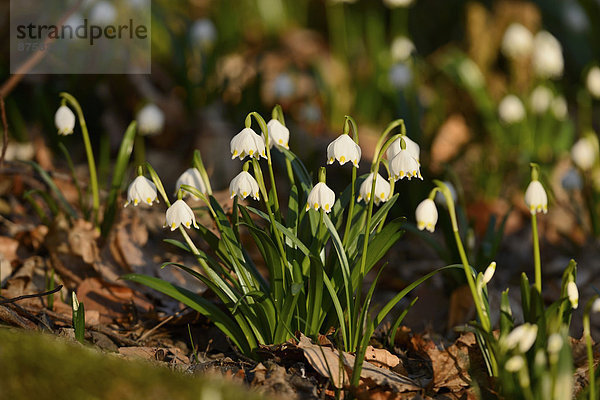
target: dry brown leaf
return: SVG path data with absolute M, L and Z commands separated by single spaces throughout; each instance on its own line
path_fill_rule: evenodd
M 68 241 L 73 254 L 81 256 L 85 263 L 91 264 L 99 259 L 99 252 L 97 244 L 97 240 L 100 235 L 100 233 L 91 222 L 79 219 L 75 221 L 72 227 L 68 232 Z
M 365 356 L 365 360 L 377 366 L 382 368 L 391 369 L 395 367 L 400 363 L 400 359 L 396 356 L 392 354 L 388 351 L 384 349 L 377 349 L 372 346 L 368 346 L 366 350 Z
M 450 297 L 449 312 L 447 329 L 449 330 L 458 325 L 462 325 L 473 318 L 475 311 L 474 305 L 469 287 L 467 285 L 463 285 L 453 291 Z
M 3 235 L 0 239 L 0 282 L 2 283 L 12 274 L 13 270 L 13 266 L 12 262 L 17 260 L 17 249 L 19 245 L 19 242 L 11 238 L 5 237 Z

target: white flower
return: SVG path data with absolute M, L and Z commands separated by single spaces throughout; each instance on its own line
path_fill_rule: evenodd
M 422 180 L 423 179 L 420 172 L 419 163 L 410 153 L 407 149 L 401 150 L 393 157 L 390 163 L 390 173 L 395 181 L 396 181 L 405 177 L 409 180 L 414 177 Z
M 412 72 L 410 68 L 407 64 L 403 63 L 396 63 L 390 68 L 388 76 L 389 81 L 392 87 L 396 89 L 403 89 L 407 87 L 412 81 Z
M 600 298 L 598 298 L 592 303 L 591 310 L 593 312 L 600 312 Z
M 588 72 L 586 79 L 586 86 L 591 95 L 596 98 L 600 98 L 600 67 L 594 65 Z
M 513 329 L 506 337 L 502 342 L 503 347 L 509 350 L 518 347 L 519 351 L 523 353 L 527 352 L 535 342 L 537 335 L 538 328 L 536 324 L 532 324 L 526 323 Z
M 289 129 L 276 119 L 271 119 L 267 124 L 269 139 L 269 146 L 277 145 L 282 147 L 286 149 L 289 149 L 288 143 L 290 134 Z M 264 134 L 262 134 L 263 140 L 265 140 Z
M 597 154 L 594 144 L 589 138 L 583 137 L 578 140 L 573 146 L 571 150 L 571 156 L 576 166 L 583 170 L 589 170 L 594 164 L 596 160 Z
M 486 284 L 490 282 L 495 272 L 496 266 L 496 262 L 492 262 L 487 268 L 484 273 L 483 275 L 482 282 L 484 284 Z
M 245 159 L 248 156 L 257 158 L 257 159 L 261 157 L 266 158 L 265 145 L 263 138 L 257 134 L 256 134 L 254 130 L 250 128 L 245 128 L 233 137 L 230 143 L 230 150 L 232 154 L 232 160 L 237 157 L 241 160 Z
M 342 165 L 351 160 L 354 166 L 358 168 L 361 157 L 361 149 L 359 145 L 355 143 L 353 139 L 348 134 L 342 134 L 328 145 L 327 150 L 327 154 L 328 164 L 332 164 L 336 160 Z
M 399 62 L 406 61 L 411 55 L 415 51 L 415 47 L 412 41 L 408 38 L 404 36 L 397 36 L 393 41 L 391 47 L 391 54 L 393 62 Z
M 464 84 L 471 88 L 479 88 L 483 86 L 485 80 L 483 75 L 479 67 L 473 60 L 469 58 L 464 58 L 461 62 L 458 68 L 458 73 L 460 77 Z
M 503 37 L 501 45 L 501 50 L 505 56 L 512 58 L 517 58 L 529 56 L 533 48 L 533 35 L 526 27 L 518 23 L 512 23 L 506 30 Z
M 416 216 L 417 225 L 419 230 L 427 229 L 428 231 L 433 232 L 438 219 L 438 214 L 437 209 L 433 200 L 427 198 L 420 203 L 417 207 L 415 212 Z
M 183 200 L 179 199 L 172 204 L 166 211 L 166 222 L 164 227 L 170 227 L 171 231 L 175 230 L 181 225 L 182 225 L 189 229 L 192 224 L 196 228 L 198 228 L 193 211 Z
M 155 184 L 150 180 L 139 174 L 129 186 L 127 192 L 127 201 L 124 207 L 126 207 L 132 202 L 136 207 L 140 202 L 144 202 L 151 206 L 154 200 L 158 203 L 157 190 Z
M 415 0 L 383 0 L 383 3 L 390 8 L 402 7 L 406 7 L 410 6 L 413 2 Z
M 577 286 L 575 282 L 573 281 L 569 281 L 567 285 L 567 293 L 570 304 L 573 309 L 578 309 L 579 294 Z
M 540 212 L 547 213 L 547 206 L 548 202 L 547 195 L 544 188 L 541 183 L 537 180 L 532 180 L 528 186 L 525 193 L 525 202 L 530 210 L 531 214 L 535 214 Z
M 420 162 L 420 148 L 418 144 L 412 140 L 407 136 L 403 136 L 404 141 L 406 146 L 406 149 L 411 156 L 418 162 Z M 387 149 L 386 154 L 387 159 L 391 161 L 401 150 L 401 139 L 399 138 L 393 142 Z
M 72 307 L 73 311 L 77 312 L 79 308 L 80 303 L 79 302 L 76 294 L 74 290 L 72 293 Z
M 165 119 L 164 114 L 160 108 L 154 104 L 146 104 L 137 114 L 137 118 L 140 135 L 155 135 L 159 133 L 163 130 Z
M 523 357 L 520 355 L 515 355 L 506 361 L 505 365 L 505 369 L 509 372 L 517 372 L 521 370 L 525 365 L 525 361 Z
M 210 19 L 202 18 L 204 19 L 199 19 L 194 22 L 190 30 L 191 30 L 190 36 L 194 43 L 205 49 L 209 48 L 213 45 L 216 40 L 217 36 L 217 32 L 214 23 Z
M 378 173 L 375 182 L 375 194 L 374 203 L 377 205 L 388 200 L 390 196 L 390 192 L 391 188 L 390 183 L 386 180 Z M 359 192 L 358 201 L 364 200 L 365 202 L 369 202 L 371 198 L 371 194 L 373 179 L 373 173 L 371 173 L 364 181 L 361 185 Z
M 500 118 L 504 123 L 509 124 L 513 124 L 519 122 L 523 120 L 525 116 L 525 109 L 520 99 L 516 96 L 511 94 L 504 97 L 501 101 L 499 105 L 498 110 Z
M 557 354 L 562 348 L 563 344 L 563 340 L 560 334 L 556 333 L 554 333 L 549 336 L 548 341 L 547 348 L 549 353 L 552 354 Z
M 232 198 L 236 196 L 240 197 L 244 200 L 249 195 L 256 200 L 259 200 L 259 187 L 257 182 L 253 176 L 246 171 L 242 171 L 242 172 L 232 179 L 229 187 L 230 197 Z
M 186 185 L 191 186 L 195 188 L 202 193 L 206 195 L 207 191 L 206 186 L 202 178 L 200 171 L 195 168 L 190 168 L 180 175 L 180 176 L 176 182 L 176 193 L 182 185 Z M 187 196 L 188 192 L 184 192 L 184 196 Z
M 108 25 L 114 23 L 116 19 L 117 15 L 117 11 L 115 7 L 111 2 L 107 1 L 100 1 L 91 9 L 90 14 L 90 19 L 94 24 L 101 25 Z
M 307 212 L 311 207 L 317 210 L 320 208 L 324 210 L 327 214 L 330 212 L 335 202 L 335 195 L 333 191 L 323 182 L 319 182 L 314 186 L 309 195 L 306 207 Z
M 546 31 L 541 31 L 534 37 L 534 45 L 532 59 L 533 66 L 536 76 L 543 78 L 558 78 L 562 76 L 564 68 L 564 63 L 561 44 L 559 42 L 553 35 Z
M 58 135 L 67 135 L 72 134 L 75 126 L 76 117 L 69 107 L 63 105 L 58 108 L 55 114 L 55 125 L 58 131 Z
M 568 111 L 567 103 L 564 97 L 562 96 L 556 96 L 552 102 L 551 107 L 552 112 L 554 116 L 557 120 L 561 120 L 561 121 L 566 119 Z
M 550 107 L 554 96 L 551 90 L 545 86 L 540 85 L 535 88 L 532 92 L 530 98 L 530 106 L 532 110 L 535 114 L 544 114 Z

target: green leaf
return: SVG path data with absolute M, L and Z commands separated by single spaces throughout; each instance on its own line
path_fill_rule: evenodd
M 412 308 L 418 299 L 416 296 L 410 303 L 402 312 L 395 321 L 392 325 L 388 334 L 388 343 L 389 347 L 393 347 L 395 342 L 395 337 L 398 329 L 400 325 L 410 309 Z
M 33 161 L 23 161 L 27 164 L 33 167 L 54 194 L 60 203 L 64 211 L 68 213 L 71 218 L 76 219 L 78 216 L 76 212 L 68 202 L 63 195 L 56 185 L 53 180 L 47 172 L 43 170 L 40 165 Z
M 501 296 L 500 315 L 500 332 L 501 336 L 507 335 L 514 327 L 514 322 L 512 314 L 512 310 L 510 304 L 508 294 L 509 289 L 504 290 Z

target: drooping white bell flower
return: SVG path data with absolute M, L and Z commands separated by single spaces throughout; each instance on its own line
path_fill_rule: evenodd
M 519 58 L 528 56 L 532 53 L 534 39 L 532 33 L 526 27 L 519 23 L 511 23 L 506 30 L 503 37 L 501 45 L 501 50 L 504 55 L 511 58 Z
M 272 147 L 275 145 L 280 146 L 286 149 L 289 149 L 289 144 L 288 146 L 290 132 L 288 128 L 282 124 L 278 119 L 272 119 L 268 122 L 267 126 L 269 137 L 269 146 Z M 261 135 L 266 142 L 264 134 Z
M 594 65 L 588 72 L 586 79 L 586 85 L 587 89 L 594 98 L 600 98 L 600 67 Z
M 486 269 L 483 275 L 482 279 L 482 283 L 485 285 L 490 282 L 492 278 L 494 275 L 496 268 L 496 262 L 492 262 Z
M 315 210 L 321 209 L 328 213 L 330 212 L 335 202 L 335 193 L 323 182 L 318 182 L 313 188 L 309 194 L 306 209 L 307 212 L 311 207 Z
M 420 146 L 414 141 L 407 136 L 403 136 L 402 139 L 404 139 L 406 149 L 413 158 L 418 162 L 420 162 Z M 393 142 L 387 149 L 386 154 L 387 159 L 391 161 L 401 150 L 401 139 L 399 138 Z
M 572 159 L 576 166 L 585 171 L 591 169 L 594 164 L 596 160 L 597 155 L 597 151 L 594 147 L 594 143 L 589 139 L 585 137 L 582 137 L 574 144 L 571 150 L 571 155 Z
M 430 232 L 434 232 L 435 228 L 438 218 L 438 212 L 434 201 L 428 198 L 420 203 L 417 207 L 415 212 L 416 216 L 417 226 L 420 231 L 426 229 Z
M 598 298 L 592 303 L 591 310 L 593 312 L 600 312 L 600 298 Z
M 577 286 L 575 282 L 573 281 L 569 281 L 567 285 L 567 293 L 570 304 L 573 309 L 578 309 L 579 294 Z
M 342 134 L 328 145 L 327 150 L 327 163 L 332 164 L 336 159 L 342 166 L 347 162 L 352 162 L 353 165 L 358 168 L 361 157 L 361 147 L 347 134 Z
M 419 163 L 411 154 L 407 149 L 401 149 L 393 158 L 390 163 L 390 173 L 395 181 L 406 177 L 409 180 L 414 177 L 415 178 L 423 179 L 420 172 L 420 168 Z
M 535 88 L 532 92 L 530 98 L 530 106 L 532 110 L 535 114 L 543 114 L 547 112 L 551 105 L 554 96 L 551 90 L 545 86 L 540 85 Z
M 525 202 L 530 210 L 531 214 L 535 214 L 540 212 L 547 213 L 547 207 L 548 201 L 546 192 L 544 188 L 541 183 L 537 180 L 532 180 L 528 186 L 525 193 Z
M 415 46 L 413 42 L 407 37 L 403 36 L 398 36 L 393 40 L 390 51 L 391 52 L 392 60 L 395 62 L 402 62 L 407 60 L 415 50 Z
M 127 192 L 127 201 L 124 207 L 127 207 L 131 202 L 135 206 L 142 202 L 147 204 L 151 206 L 154 201 L 159 202 L 157 195 L 157 189 L 155 184 L 150 180 L 141 175 L 138 175 L 129 186 Z
M 67 105 L 63 105 L 58 108 L 55 114 L 55 125 L 58 131 L 58 135 L 68 135 L 72 134 L 75 126 L 76 119 L 75 115 Z
M 244 199 L 249 195 L 256 200 L 259 200 L 259 187 L 257 182 L 253 176 L 246 171 L 242 171 L 235 177 L 232 180 L 229 187 L 230 197 L 233 198 L 236 196 L 241 197 L 239 198 Z
M 194 213 L 184 200 L 178 199 L 167 209 L 166 214 L 166 222 L 164 227 L 169 227 L 171 231 L 175 230 L 181 225 L 182 225 L 189 229 L 192 225 L 196 228 L 199 228 L 196 222 Z
M 388 200 L 390 196 L 391 187 L 390 183 L 386 180 L 378 173 L 375 182 L 375 194 L 374 203 L 377 205 Z M 371 173 L 363 182 L 360 187 L 359 194 L 357 200 L 360 201 L 364 200 L 366 203 L 370 201 L 371 197 L 371 193 L 373 180 L 373 173 Z
M 563 344 L 563 340 L 560 334 L 556 333 L 552 333 L 548 338 L 548 342 L 547 347 L 549 353 L 552 354 L 557 354 L 562 348 Z
M 553 99 L 551 106 L 552 113 L 557 120 L 561 121 L 565 120 L 568 114 L 568 109 L 566 99 L 562 96 L 558 96 Z
M 538 327 L 537 325 L 528 323 L 524 323 L 511 331 L 501 343 L 504 348 L 509 349 L 518 348 L 521 353 L 527 352 L 532 346 L 535 342 L 537 337 Z
M 525 365 L 525 360 L 523 356 L 519 355 L 515 355 L 510 358 L 506 361 L 505 366 L 506 371 L 514 373 L 520 371 Z
M 564 61 L 562 51 L 562 47 L 560 43 L 553 35 L 546 31 L 541 31 L 535 35 L 533 48 L 532 61 L 535 74 L 539 77 L 544 79 L 551 78 L 558 78 L 562 76 L 564 68 Z
M 525 116 L 525 109 L 522 102 L 517 96 L 511 94 L 504 97 L 499 104 L 498 111 L 500 118 L 504 123 L 509 124 L 514 124 L 519 122 L 523 120 Z
M 257 134 L 252 128 L 245 128 L 233 137 L 230 143 L 230 150 L 232 154 L 232 160 L 237 157 L 241 160 L 245 159 L 247 155 L 258 159 L 261 157 L 266 158 L 265 147 L 265 143 L 262 137 Z
M 146 136 L 150 136 L 158 134 L 163 130 L 164 125 L 165 121 L 165 117 L 163 111 L 156 105 L 151 103 L 143 107 L 137 114 L 138 130 L 141 135 Z
M 186 185 L 191 186 L 195 188 L 202 193 L 205 194 L 208 192 L 205 184 L 200 172 L 197 168 L 190 168 L 180 175 L 180 176 L 176 182 L 176 192 L 178 192 L 182 185 Z M 186 196 L 190 193 L 184 191 L 184 196 Z

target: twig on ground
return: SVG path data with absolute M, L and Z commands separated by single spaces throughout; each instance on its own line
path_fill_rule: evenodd
M 24 295 L 9 299 L 5 299 L 4 297 L 0 296 L 3 300 L 0 300 L 0 305 L 12 303 L 25 299 L 33 298 L 42 297 L 55 293 L 61 290 L 63 286 L 64 285 L 60 285 L 55 288 L 51 290 L 40 293 L 27 295 Z

